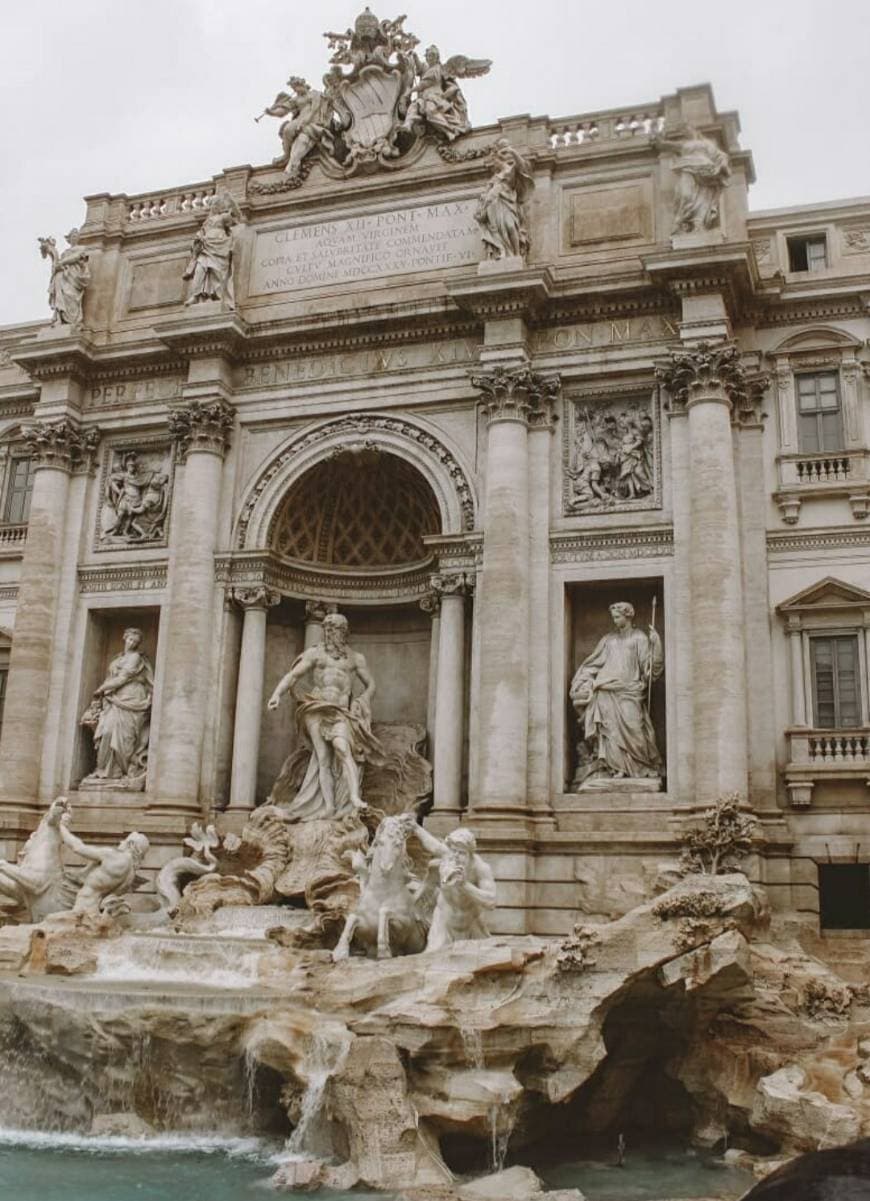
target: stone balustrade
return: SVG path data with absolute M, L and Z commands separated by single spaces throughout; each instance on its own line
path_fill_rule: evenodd
M 868 481 L 867 452 L 863 450 L 842 451 L 812 454 L 789 454 L 780 456 L 779 463 L 780 479 L 782 487 L 809 486 Z
M 636 137 L 648 137 L 661 131 L 665 120 L 662 110 L 658 105 L 647 105 L 634 110 L 613 110 L 549 120 L 548 124 L 550 145 L 555 149 L 580 145 L 597 144 L 630 139 Z
M 27 536 L 27 524 L 4 524 L 0 526 L 0 551 L 10 547 L 22 547 L 26 540 Z
M 209 200 L 216 193 L 212 184 L 201 184 L 186 188 L 133 197 L 128 199 L 127 222 L 136 223 L 185 214 L 205 211 Z
M 831 780 L 853 780 L 858 784 L 870 786 L 870 727 L 846 729 L 827 729 L 795 728 L 788 731 L 789 760 L 785 770 L 785 780 L 791 803 L 794 807 L 805 807 L 811 803 L 812 791 L 816 784 Z

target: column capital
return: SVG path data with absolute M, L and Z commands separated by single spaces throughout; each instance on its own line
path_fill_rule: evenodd
M 423 594 L 419 601 L 419 608 L 433 618 L 437 617 L 440 612 L 441 602 L 441 595 L 433 589 Z
M 554 404 L 560 393 L 561 383 L 559 374 L 534 372 L 528 362 L 510 365 L 498 364 L 477 366 L 470 373 L 471 384 L 481 392 L 479 403 L 491 424 L 497 421 L 518 421 L 526 424 L 545 425 L 554 419 Z
M 65 418 L 55 420 L 33 422 L 24 430 L 24 441 L 33 460 L 34 470 L 42 468 L 53 468 L 70 473 L 92 470 L 95 452 L 101 436 L 98 428 L 94 427 L 82 431 L 77 425 Z
M 316 599 L 309 599 L 305 601 L 305 618 L 306 622 L 318 622 L 322 623 L 327 616 L 338 612 L 338 605 L 333 602 L 328 602 Z
M 463 597 L 473 594 L 475 581 L 473 573 L 460 571 L 434 573 L 430 578 L 430 589 L 440 604 L 444 597 L 453 596 Z
M 749 373 L 742 364 L 739 348 L 731 341 L 716 342 L 702 341 L 693 346 L 672 351 L 669 360 L 655 366 L 656 376 L 670 394 L 672 411 L 679 412 L 703 402 L 722 403 L 730 407 L 735 425 L 757 424 L 761 419 L 761 403 L 770 376 L 760 373 Z
M 242 610 L 260 609 L 265 610 L 278 604 L 281 599 L 281 594 L 260 584 L 259 586 L 237 587 L 230 589 L 230 597 Z
M 189 454 L 196 452 L 215 454 L 222 458 L 226 453 L 234 421 L 233 407 L 221 398 L 207 401 L 191 400 L 171 409 L 168 420 L 170 436 L 178 445 L 180 459 L 183 463 Z

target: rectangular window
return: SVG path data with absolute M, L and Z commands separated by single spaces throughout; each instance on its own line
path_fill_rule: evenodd
M 791 272 L 817 272 L 825 269 L 827 265 L 826 240 L 825 235 L 818 235 L 807 238 L 794 238 L 788 239 L 789 268 Z
M 821 929 L 834 929 L 865 930 L 870 929 L 870 864 L 851 863 L 847 864 L 818 864 Z
M 842 729 L 858 727 L 861 723 L 861 695 L 859 682 L 860 664 L 857 634 L 856 635 L 812 636 L 810 641 L 815 727 L 825 729 Z
M 823 453 L 843 450 L 842 418 L 840 401 L 839 378 L 835 371 L 796 376 L 800 450 L 805 453 Z
M 28 521 L 33 483 L 32 458 L 27 457 L 15 457 L 10 460 L 4 517 L 5 522 L 12 524 L 23 524 Z

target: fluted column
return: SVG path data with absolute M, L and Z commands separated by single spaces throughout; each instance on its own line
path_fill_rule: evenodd
M 707 805 L 722 795 L 735 792 L 746 798 L 748 789 L 748 738 L 741 543 L 731 415 L 741 410 L 746 398 L 746 384 L 736 347 L 728 343 L 702 343 L 674 354 L 671 363 L 659 372 L 675 404 L 685 408 L 688 420 L 690 515 L 689 526 L 689 584 L 692 610 L 693 734 L 695 753 L 695 799 Z
M 243 623 L 235 710 L 230 799 L 230 809 L 252 809 L 255 803 L 260 742 L 264 702 L 263 698 L 265 674 L 266 633 L 268 609 L 280 602 L 280 594 L 262 586 L 233 589 L 232 598 L 243 610 Z
M 177 444 L 181 461 L 184 465 L 172 521 L 167 640 L 157 751 L 156 804 L 198 809 L 201 763 L 208 702 L 210 655 L 214 607 L 214 567 L 223 462 L 233 421 L 232 408 L 222 399 L 204 402 L 194 400 L 170 412 L 170 431 Z
M 34 801 L 38 796 L 53 648 L 58 594 L 63 560 L 64 527 L 72 472 L 87 468 L 100 435 L 95 428 L 83 432 L 65 417 L 54 421 L 34 422 L 25 435 L 35 472 L 27 536 L 22 563 L 16 619 L 0 747 L 0 792 L 7 801 Z
M 305 603 L 304 649 L 306 650 L 322 641 L 322 623 L 326 616 L 339 610 L 337 604 L 314 599 L 309 599 Z
M 483 560 L 480 587 L 479 759 L 474 801 L 475 809 L 509 812 L 527 808 L 530 601 L 529 484 L 528 422 L 530 414 L 551 403 L 559 380 L 534 374 L 526 364 L 481 369 L 472 375 L 472 384 L 481 390 L 481 403 L 488 420 Z
M 440 597 L 441 609 L 438 642 L 437 686 L 435 710 L 433 767 L 434 771 L 434 812 L 448 811 L 457 818 L 462 808 L 461 801 L 464 731 L 465 631 L 465 599 L 474 587 L 471 577 L 462 572 L 445 572 L 432 576 L 431 583 L 433 592 Z

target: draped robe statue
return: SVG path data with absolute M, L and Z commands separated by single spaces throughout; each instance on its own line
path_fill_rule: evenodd
M 91 704 L 81 719 L 81 724 L 93 731 L 97 762 L 95 771 L 81 782 L 83 787 L 117 787 L 135 790 L 144 788 L 150 732 L 150 715 L 154 684 L 152 664 L 139 650 L 142 638 L 142 630 L 131 628 L 124 632 L 124 651 L 111 660 L 107 677 L 97 689 Z
M 570 697 L 580 720 L 582 733 L 581 753 L 586 759 L 581 763 L 575 783 L 580 784 L 594 780 L 627 779 L 660 780 L 662 765 L 648 708 L 649 683 L 659 678 L 663 671 L 662 641 L 651 626 L 648 633 L 633 626 L 634 607 L 626 602 L 619 602 L 609 607 L 615 631 L 604 636 L 591 654 L 582 662 L 571 683 Z

